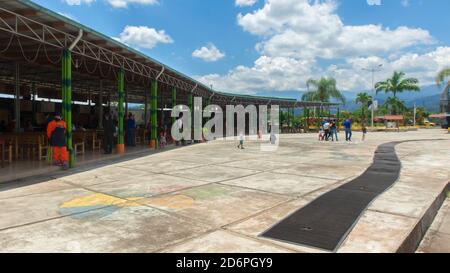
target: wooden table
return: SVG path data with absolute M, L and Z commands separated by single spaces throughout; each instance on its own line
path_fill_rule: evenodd
M 4 168 L 5 154 L 5 140 L 1 138 L 0 138 L 1 154 L 1 163 L 0 167 L 3 168 Z

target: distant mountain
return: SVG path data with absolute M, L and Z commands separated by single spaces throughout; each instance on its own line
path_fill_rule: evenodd
M 399 94 L 397 97 L 404 101 L 407 107 L 413 107 L 415 102 L 418 107 L 426 107 L 427 111 L 434 112 L 440 112 L 440 95 L 442 91 L 435 85 L 428 86 L 422 87 L 420 92 L 408 92 Z M 347 103 L 344 108 L 347 110 L 352 111 L 356 110 L 359 106 L 355 101 L 357 93 L 351 92 L 343 92 L 347 99 Z M 389 96 L 392 96 L 392 93 L 388 94 L 382 93 L 376 94 L 376 98 L 379 102 L 379 106 L 383 104 Z M 366 93 L 371 94 L 371 91 Z
M 413 107 L 415 102 L 417 107 L 423 107 L 427 109 L 427 111 L 432 112 L 440 112 L 440 95 L 438 94 L 439 95 L 434 95 L 415 99 L 413 100 L 405 101 L 406 106 L 409 107 Z

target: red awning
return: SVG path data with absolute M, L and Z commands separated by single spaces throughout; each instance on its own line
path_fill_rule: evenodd
M 403 116 L 399 115 L 388 115 L 384 116 L 379 116 L 375 118 L 375 120 L 379 120 L 394 121 L 400 121 L 404 120 Z
M 446 114 L 444 113 L 440 113 L 442 114 L 434 114 L 429 116 L 429 118 L 433 118 L 442 119 L 446 118 Z

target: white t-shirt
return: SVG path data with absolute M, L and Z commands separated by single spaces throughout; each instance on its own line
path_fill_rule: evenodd
M 328 123 L 326 123 L 323 125 L 324 129 L 325 130 L 329 130 L 330 128 L 330 123 L 326 122 Z
M 180 129 L 181 131 L 183 124 L 182 119 L 180 118 L 181 119 L 177 119 L 176 123 L 179 130 Z

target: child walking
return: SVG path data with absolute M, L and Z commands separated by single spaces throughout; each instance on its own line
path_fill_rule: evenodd
M 244 149 L 244 137 L 243 133 L 240 133 L 240 137 L 239 137 L 240 139 L 239 144 L 237 148 L 240 149 Z
M 319 130 L 318 140 L 320 141 L 324 141 L 325 137 L 325 131 L 323 127 L 321 126 Z
M 367 132 L 367 128 L 364 124 L 362 127 L 362 133 L 363 133 L 362 137 L 362 141 L 365 141 Z
M 165 130 L 163 129 L 162 128 L 160 135 L 160 148 L 163 149 L 167 146 L 167 134 Z

